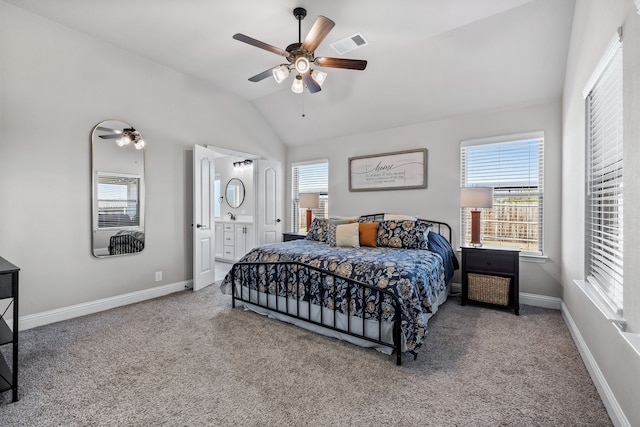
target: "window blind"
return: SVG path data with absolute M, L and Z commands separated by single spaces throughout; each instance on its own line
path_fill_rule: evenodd
M 486 186 L 494 188 L 494 208 L 483 209 L 481 230 L 482 240 L 492 245 L 517 246 L 525 253 L 541 255 L 543 250 L 543 193 L 544 137 L 542 132 L 465 141 L 461 145 L 461 183 L 462 187 Z M 463 243 L 468 240 L 470 233 L 470 209 L 462 209 L 461 216 Z
M 297 164 L 292 165 L 292 231 L 298 231 L 304 229 L 307 225 L 302 223 L 305 217 L 300 208 L 299 193 L 320 193 L 320 207 L 312 210 L 315 217 L 326 217 L 328 210 L 328 162 L 324 160 L 319 161 Z
M 98 212 L 98 227 L 102 228 L 139 226 L 139 202 L 138 191 L 140 178 L 133 177 L 98 175 L 97 192 L 98 196 L 97 200 Z
M 604 298 L 615 311 L 621 314 L 623 305 L 623 117 L 622 44 L 618 41 L 609 53 L 598 77 L 586 97 L 587 133 L 586 220 L 585 229 L 586 271 L 587 281 L 602 293 Z

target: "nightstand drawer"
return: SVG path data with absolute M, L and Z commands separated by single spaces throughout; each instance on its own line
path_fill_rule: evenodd
M 477 270 L 487 272 L 499 272 L 505 274 L 514 274 L 517 270 L 517 266 L 516 264 L 519 260 L 518 256 L 510 253 L 500 253 L 500 251 L 485 251 L 476 251 L 465 253 L 465 265 L 468 270 Z

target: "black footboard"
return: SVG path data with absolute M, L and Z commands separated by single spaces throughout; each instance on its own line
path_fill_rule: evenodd
M 397 297 L 392 292 L 354 280 L 299 262 L 241 262 L 234 264 L 230 272 L 232 284 L 232 302 L 234 309 L 236 300 L 248 303 L 324 328 L 332 330 L 368 341 L 381 346 L 392 348 L 396 355 L 396 364 L 401 365 L 402 342 L 401 337 L 401 305 Z M 390 305 L 392 309 L 392 343 L 383 340 L 383 320 Z M 377 336 L 371 337 L 371 329 L 364 324 L 368 320 L 374 319 L 378 321 Z M 336 327 L 338 314 L 346 315 L 346 327 Z M 312 318 L 312 306 L 319 306 L 319 318 Z M 301 315 L 301 305 L 304 302 L 308 303 L 307 315 Z M 330 312 L 334 319 L 326 319 L 325 309 Z M 351 324 L 361 322 L 362 333 L 355 331 L 359 325 Z M 358 317 L 355 323 L 350 316 Z

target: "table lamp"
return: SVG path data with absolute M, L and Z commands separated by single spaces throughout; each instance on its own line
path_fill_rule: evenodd
M 480 239 L 480 208 L 489 208 L 493 207 L 493 187 L 462 187 L 460 194 L 460 204 L 462 208 L 472 208 L 471 213 L 471 238 L 470 245 L 477 247 L 483 246 Z
M 300 208 L 306 209 L 306 228 L 308 232 L 309 230 L 312 219 L 312 209 L 317 209 L 319 206 L 319 199 L 320 193 L 300 193 L 299 197 L 300 201 Z

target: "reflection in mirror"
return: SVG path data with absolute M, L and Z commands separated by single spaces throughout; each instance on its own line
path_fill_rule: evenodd
M 100 257 L 137 253 L 144 249 L 145 236 L 144 225 L 144 141 L 140 133 L 127 123 L 114 120 L 100 122 L 93 130 L 92 135 L 92 234 L 93 256 Z
M 243 182 L 237 178 L 232 178 L 227 184 L 226 188 L 225 193 L 226 200 L 230 207 L 237 208 L 241 206 L 244 201 L 245 194 L 245 190 Z

